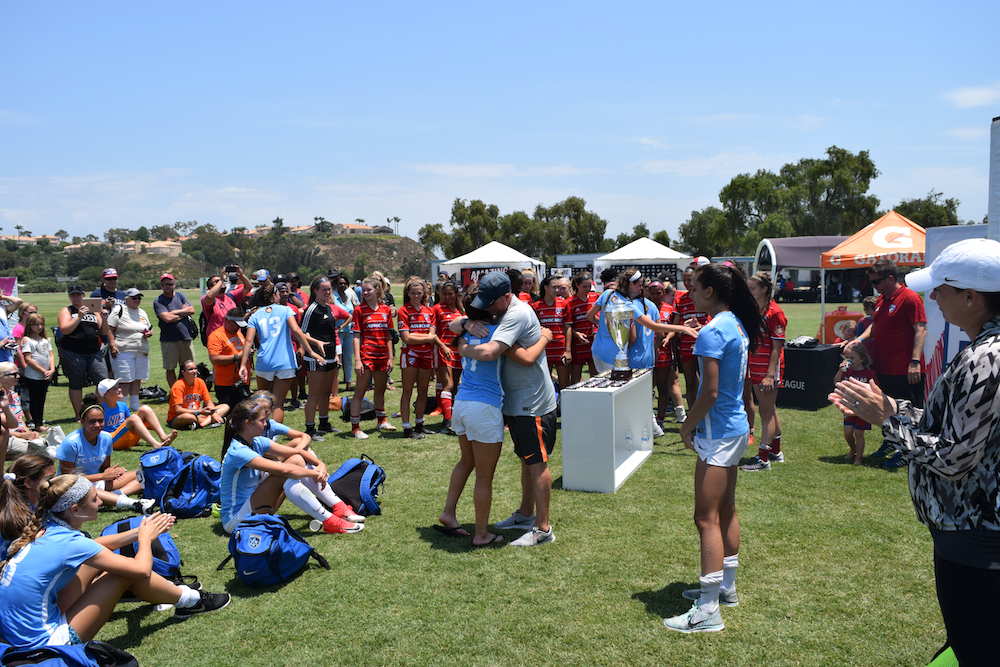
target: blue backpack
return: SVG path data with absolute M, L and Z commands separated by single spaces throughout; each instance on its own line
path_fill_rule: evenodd
M 191 454 L 183 454 L 172 446 L 165 446 L 144 452 L 140 457 L 140 462 L 136 472 L 136 477 L 142 487 L 145 498 L 159 501 L 171 480 L 181 471 L 187 461 L 195 455 Z
M 216 568 L 221 571 L 231 558 L 235 565 L 239 579 L 250 586 L 267 586 L 284 582 L 296 575 L 305 567 L 310 557 L 315 558 L 324 569 L 330 570 L 330 564 L 293 529 L 285 518 L 279 515 L 253 514 L 242 520 L 237 526 L 230 538 L 229 547 L 230 555 Z
M 208 515 L 211 511 L 211 504 L 220 502 L 220 489 L 222 466 L 218 461 L 207 455 L 197 455 L 187 462 L 181 469 L 167 484 L 158 500 L 161 510 L 182 519 Z
M 329 475 L 327 482 L 331 487 L 336 495 L 354 508 L 357 513 L 364 516 L 381 515 L 381 509 L 378 501 L 379 491 L 385 480 L 386 476 L 384 469 L 376 464 L 371 458 L 362 453 L 361 458 L 352 458 L 343 463 L 335 472 Z
M 151 542 L 151 548 L 153 559 L 153 571 L 172 581 L 181 577 L 180 567 L 183 563 L 178 548 L 169 533 L 163 533 Z M 112 523 L 102 531 L 102 536 L 107 536 L 123 533 L 138 527 L 144 517 L 136 516 Z M 116 553 L 129 557 L 134 558 L 138 549 L 138 542 L 134 542 L 114 551 Z
M 138 662 L 132 655 L 103 642 L 95 640 L 81 645 L 48 646 L 33 648 L 19 648 L 9 647 L 3 654 L 0 663 L 5 666 L 35 665 L 49 667 L 138 667 Z

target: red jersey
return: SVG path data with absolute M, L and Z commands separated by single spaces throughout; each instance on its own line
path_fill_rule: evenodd
M 875 372 L 884 375 L 903 375 L 907 374 L 913 350 L 913 344 L 915 333 L 914 324 L 927 321 L 923 302 L 913 290 L 902 285 L 891 296 L 882 295 L 878 298 L 873 319 L 872 343 L 872 356 Z M 924 372 L 923 355 L 921 350 L 921 372 Z
M 528 303 L 530 306 L 534 301 L 534 296 L 529 292 L 525 292 L 523 291 L 518 293 L 518 298 L 522 301 Z
M 771 354 L 774 347 L 774 339 L 784 342 L 787 319 L 783 312 L 776 302 L 772 300 L 762 314 L 762 324 L 756 350 L 749 355 L 748 375 L 755 384 L 762 381 L 768 370 Z M 779 380 L 783 374 L 783 346 L 776 371 L 775 380 Z
M 665 346 L 658 344 L 656 354 L 655 367 L 660 368 L 668 368 L 672 366 L 673 348 L 673 340 L 671 343 Z M 674 304 L 665 301 L 660 304 L 659 308 L 660 322 L 665 323 L 669 323 L 674 310 Z
M 551 330 L 553 338 L 546 346 L 545 351 L 547 360 L 561 359 L 566 349 L 565 326 L 571 323 L 569 309 L 566 304 L 566 299 L 556 297 L 552 306 L 548 305 L 543 298 L 531 304 L 542 326 Z
M 414 334 L 425 335 L 434 333 L 435 318 L 433 310 L 426 305 L 422 305 L 419 310 L 415 309 L 409 301 L 397 311 L 398 329 L 400 333 L 405 331 Z M 435 343 L 428 343 L 413 345 L 408 345 L 403 341 L 401 349 L 401 357 L 410 354 L 421 358 L 432 359 Z
M 688 293 L 679 291 L 674 303 L 673 324 L 682 324 L 687 320 L 693 317 L 702 325 L 707 324 L 710 319 L 707 313 L 698 311 Z M 693 350 L 695 339 L 687 335 L 681 335 L 680 342 L 680 362 L 694 360 Z
M 434 306 L 433 311 L 436 330 L 439 339 L 452 350 L 452 359 L 447 361 L 438 347 L 438 367 L 448 367 L 461 369 L 461 357 L 457 354 L 456 343 L 457 335 L 451 332 L 448 326 L 455 318 L 463 316 L 461 312 L 456 308 L 449 307 L 442 303 Z
M 596 326 L 587 319 L 587 315 L 597 300 L 597 294 L 593 291 L 586 293 L 586 300 L 581 300 L 578 294 L 568 299 L 566 303 L 574 334 L 579 333 L 587 337 L 588 342 L 584 343 L 574 335 L 572 345 L 573 363 L 579 365 L 592 359 L 591 347 Z
M 392 328 L 391 309 L 387 304 L 379 304 L 376 310 L 371 309 L 366 302 L 362 302 L 353 312 L 353 325 L 356 335 L 360 335 L 360 346 L 362 362 L 373 361 L 387 361 L 390 353 L 389 345 L 391 340 L 389 332 Z

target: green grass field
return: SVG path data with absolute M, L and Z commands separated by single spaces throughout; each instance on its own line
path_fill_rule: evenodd
M 830 406 L 818 412 L 780 410 L 786 463 L 769 472 L 741 473 L 737 492 L 742 531 L 738 584 L 740 607 L 722 609 L 727 629 L 719 634 L 686 636 L 664 630 L 661 619 L 687 610 L 680 591 L 698 584 L 698 536 L 692 521 L 694 453 L 683 448 L 671 419 L 648 461 L 613 495 L 563 491 L 559 442 L 553 460 L 552 520 L 558 541 L 535 549 L 472 550 L 470 540 L 450 539 L 433 531 L 458 452 L 456 439 L 435 434 L 420 442 L 374 431 L 367 442 L 336 434 L 314 448 L 330 466 L 364 452 L 386 468 L 388 477 L 382 496 L 383 516 L 371 518 L 362 534 L 334 536 L 310 534 L 305 517 L 289 503 L 283 508 L 293 525 L 332 563 L 330 573 L 314 565 L 277 590 L 254 590 L 239 583 L 231 565 L 218 573 L 215 568 L 227 554 L 228 538 L 215 518 L 180 521 L 172 531 L 184 558 L 184 572 L 197 575 L 209 589 L 231 591 L 234 603 L 222 612 L 180 623 L 146 605 L 121 605 L 99 637 L 137 655 L 141 664 L 164 667 L 276 665 L 769 665 L 925 665 L 945 638 L 933 587 L 932 546 L 926 530 L 914 518 L 904 472 L 846 465 L 840 414 Z M 507 441 L 496 476 L 492 520 L 504 519 L 519 503 L 518 463 Z M 820 306 L 798 304 L 787 307 L 789 337 L 816 333 Z M 177 447 L 219 457 L 221 430 L 181 433 Z M 73 429 L 65 380 L 50 390 L 46 412 L 48 420 Z M 28 295 L 52 325 L 65 295 Z M 472 532 L 471 480 L 459 506 L 461 522 Z M 165 384 L 157 345 L 153 344 L 152 383 Z M 133 469 L 144 446 L 115 455 L 119 463 Z M 286 423 L 303 429 L 303 411 L 286 412 Z M 91 532 L 127 514 L 109 510 Z M 399 390 L 387 394 L 387 410 L 398 411 Z M 882 439 L 875 431 L 866 448 L 873 452 Z M 142 305 L 152 315 L 151 293 Z M 153 405 L 163 420 L 167 405 Z M 200 361 L 208 354 L 196 343 Z

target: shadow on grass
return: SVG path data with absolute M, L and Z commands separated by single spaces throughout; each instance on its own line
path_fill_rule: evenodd
M 865 457 L 860 467 L 867 468 L 878 469 L 890 473 L 894 473 L 900 470 L 906 470 L 906 466 L 899 468 L 887 468 L 880 465 L 881 459 L 874 459 Z M 841 465 L 852 466 L 852 462 L 846 459 L 840 454 L 835 456 L 821 456 L 818 460 L 825 463 L 835 465 Z
M 489 551 L 504 548 L 515 538 L 510 537 L 509 533 L 520 533 L 520 531 L 506 531 L 494 529 L 496 533 L 504 537 L 504 541 L 483 548 L 475 547 L 472 542 L 475 528 L 474 524 L 460 524 L 460 527 L 468 532 L 470 536 L 449 537 L 429 526 L 419 526 L 415 529 L 420 539 L 429 544 L 432 549 L 457 554 L 475 551 Z
M 116 607 L 108 621 L 112 621 L 124 619 L 127 625 L 127 632 L 116 638 L 103 638 L 121 650 L 127 650 L 141 646 L 146 637 L 173 623 L 179 622 L 172 619 L 173 612 L 172 608 L 169 612 L 155 612 L 155 605 L 148 603 L 142 603 L 137 608 L 135 603 L 124 603 Z M 154 613 L 163 617 L 160 621 L 144 627 L 142 623 L 144 619 Z
M 684 590 L 701 587 L 699 582 L 692 583 L 678 581 L 668 584 L 660 590 L 647 590 L 634 593 L 631 598 L 644 604 L 648 613 L 655 616 L 666 618 L 676 616 L 685 612 L 691 608 L 691 601 L 683 598 L 682 594 Z

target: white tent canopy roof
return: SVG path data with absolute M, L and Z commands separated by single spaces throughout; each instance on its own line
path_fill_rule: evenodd
M 648 238 L 640 238 L 608 254 L 599 257 L 595 261 L 606 265 L 619 264 L 625 262 L 630 262 L 640 264 L 652 264 L 667 261 L 673 263 L 679 260 L 692 260 L 691 256 L 681 253 Z
M 538 260 L 527 256 L 497 241 L 492 241 L 469 253 L 441 263 L 441 267 L 455 268 L 463 266 L 502 264 L 512 264 L 519 263 L 530 266 L 542 263 Z

